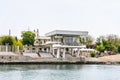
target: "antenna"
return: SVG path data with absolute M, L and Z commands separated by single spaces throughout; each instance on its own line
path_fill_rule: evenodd
M 37 38 L 39 35 L 39 29 L 37 29 Z
M 11 36 L 11 30 L 9 28 L 9 36 Z

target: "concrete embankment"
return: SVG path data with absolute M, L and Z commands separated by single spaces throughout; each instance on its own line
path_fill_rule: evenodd
M 82 61 L 77 59 L 75 60 L 76 59 L 72 60 L 68 60 L 54 59 L 49 59 L 45 58 L 43 59 L 33 59 L 19 60 L 8 60 L 0 61 L 0 64 L 120 64 L 120 62 L 116 62 L 106 61 L 102 61 L 94 60 L 96 61 L 90 60 L 90 57 L 89 60 Z
M 55 58 L 46 56 L 48 57 L 35 57 L 37 56 L 33 57 L 33 54 L 31 58 L 31 56 L 25 56 L 12 53 L 3 53 L 1 54 L 0 55 L 0 64 L 120 64 L 120 56 L 119 54 L 117 55 L 106 56 L 97 58 L 90 58 L 92 57 L 86 58 L 80 57 L 78 58 L 79 57 L 75 58 L 77 57 L 70 58 L 64 58 L 66 59 L 58 58 L 60 59 Z

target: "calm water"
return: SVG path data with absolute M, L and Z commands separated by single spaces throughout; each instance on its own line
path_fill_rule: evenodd
M 120 66 L 118 65 L 0 65 L 0 80 L 120 80 Z

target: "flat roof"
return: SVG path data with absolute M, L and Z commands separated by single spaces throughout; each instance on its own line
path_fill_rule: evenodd
M 56 30 L 52 31 L 48 33 L 44 34 L 47 36 L 52 36 L 57 34 L 68 35 L 76 35 L 80 36 L 78 35 L 84 36 L 88 35 L 88 31 L 76 31 L 64 30 Z

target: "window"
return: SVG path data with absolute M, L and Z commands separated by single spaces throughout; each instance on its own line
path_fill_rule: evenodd
M 65 44 L 68 45 L 77 45 L 77 40 L 76 42 L 77 38 L 76 37 L 68 36 L 69 37 L 65 37 Z

